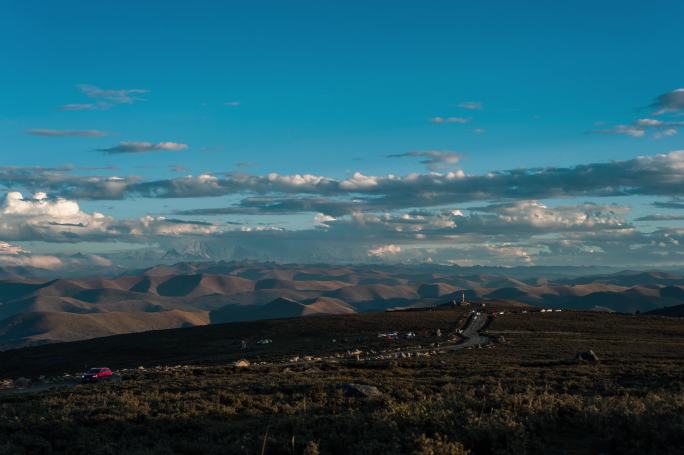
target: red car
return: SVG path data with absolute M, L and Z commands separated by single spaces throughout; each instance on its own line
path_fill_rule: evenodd
M 92 368 L 90 369 L 82 375 L 82 383 L 96 382 L 101 380 L 110 379 L 113 374 L 110 369 L 105 367 L 99 368 Z

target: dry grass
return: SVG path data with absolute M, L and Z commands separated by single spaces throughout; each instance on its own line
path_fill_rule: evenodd
M 184 453 L 249 454 L 264 453 L 380 454 L 393 453 L 439 454 L 570 453 L 682 453 L 684 428 L 684 324 L 675 319 L 575 313 L 508 315 L 495 321 L 488 330 L 503 333 L 508 342 L 491 349 L 475 349 L 436 358 L 403 360 L 391 365 L 381 362 L 322 365 L 316 370 L 271 366 L 260 369 L 239 370 L 219 365 L 132 375 L 122 382 L 84 386 L 28 396 L 0 397 L 0 453 Z M 376 385 L 383 394 L 377 399 L 345 397 L 343 385 L 352 382 Z M 568 362 L 576 350 L 594 349 L 602 360 L 598 365 L 580 365 Z M 439 312 L 413 313 L 424 325 Z M 327 327 L 327 319 L 315 320 Z

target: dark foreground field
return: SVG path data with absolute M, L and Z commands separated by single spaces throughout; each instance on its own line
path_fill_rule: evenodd
M 457 310 L 436 311 L 350 316 L 345 325 L 328 318 L 261 323 L 274 340 L 272 347 L 250 348 L 244 356 L 269 362 L 265 365 L 236 370 L 228 360 L 241 354 L 233 341 L 245 335 L 235 325 L 230 340 L 213 333 L 224 345 L 226 362 L 221 362 L 206 342 L 197 348 L 213 365 L 170 369 L 138 370 L 124 374 L 122 381 L 64 388 L 40 393 L 0 394 L 0 453 L 164 454 L 168 453 L 269 454 L 330 453 L 334 454 L 587 453 L 683 453 L 684 441 L 684 320 L 673 318 L 565 312 L 499 315 L 487 329 L 494 346 L 416 358 L 363 361 L 345 359 L 301 365 L 280 362 L 293 355 L 328 353 L 358 344 L 382 348 L 372 335 L 380 330 L 419 328 L 453 330 L 464 315 Z M 18 367 L 9 361 L 20 352 L 31 364 L 50 357 L 45 347 L 4 353 L 0 376 Z M 373 397 L 349 394 L 349 383 L 373 385 L 381 392 Z M 575 352 L 593 349 L 600 358 L 599 364 L 573 362 Z M 167 352 L 168 360 L 182 361 L 192 349 L 189 338 L 177 345 L 178 353 Z M 117 337 L 98 342 L 120 341 L 127 356 L 134 356 L 133 341 Z M 87 343 L 51 346 L 60 357 Z M 162 360 L 140 343 L 141 362 Z M 331 337 L 345 338 L 347 345 L 331 344 Z M 145 334 L 131 335 L 132 339 L 143 343 Z M 260 337 L 257 326 L 244 326 Z M 177 332 L 157 332 L 168 337 Z

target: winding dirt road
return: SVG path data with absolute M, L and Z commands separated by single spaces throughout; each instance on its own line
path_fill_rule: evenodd
M 457 344 L 446 347 L 449 351 L 456 351 L 465 348 L 488 344 L 490 340 L 489 337 L 483 335 L 479 332 L 486 326 L 488 319 L 488 315 L 476 312 L 470 315 L 461 335 L 465 339 Z

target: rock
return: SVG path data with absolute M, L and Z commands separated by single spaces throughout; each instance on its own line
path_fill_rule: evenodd
M 578 352 L 575 357 L 575 361 L 579 363 L 590 363 L 594 364 L 599 362 L 600 360 L 593 350 L 591 350 L 584 352 Z
M 345 395 L 349 397 L 374 398 L 382 396 L 382 394 L 377 387 L 369 385 L 351 383 L 344 386 Z
M 21 377 L 14 381 L 14 387 L 21 388 L 25 388 L 30 387 L 31 383 L 31 380 L 27 378 Z
M 250 366 L 250 362 L 248 360 L 244 359 L 241 359 L 233 363 L 236 368 L 247 368 Z

